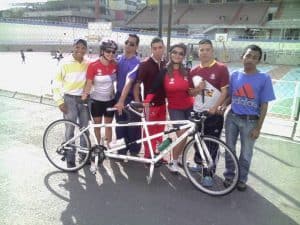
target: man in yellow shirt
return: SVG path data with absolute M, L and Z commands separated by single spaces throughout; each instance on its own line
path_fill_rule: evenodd
M 53 97 L 63 115 L 64 118 L 72 121 L 77 123 L 77 121 L 82 128 L 88 125 L 89 115 L 87 107 L 82 104 L 80 100 L 86 80 L 86 73 L 88 65 L 88 61 L 84 57 L 87 51 L 87 42 L 82 39 L 78 39 L 74 41 L 72 54 L 61 61 L 58 68 L 58 71 L 52 84 Z M 68 151 L 66 155 L 67 167 L 70 168 L 75 166 L 75 151 Z M 70 127 L 66 127 L 66 140 L 73 136 L 74 130 Z M 82 142 L 85 140 L 79 140 Z M 83 142 L 82 145 L 86 145 Z

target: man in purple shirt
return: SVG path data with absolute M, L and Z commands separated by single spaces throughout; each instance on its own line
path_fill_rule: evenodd
M 133 85 L 136 79 L 138 71 L 140 61 L 136 54 L 139 43 L 139 39 L 138 35 L 134 34 L 130 34 L 125 42 L 124 53 L 117 58 L 118 63 L 117 76 L 117 85 L 116 102 L 117 102 L 115 106 L 118 110 L 118 114 L 116 116 L 116 122 L 128 121 L 132 122 L 141 120 L 136 115 L 130 114 L 128 117 L 123 111 L 125 105 L 134 100 L 133 89 Z M 119 150 L 119 154 L 123 154 L 126 155 L 128 150 L 130 151 L 130 154 L 136 156 L 140 152 L 141 145 L 134 142 L 141 138 L 141 130 L 140 126 L 130 126 L 128 127 L 116 127 L 116 133 L 117 139 L 122 139 L 123 137 L 128 148 Z

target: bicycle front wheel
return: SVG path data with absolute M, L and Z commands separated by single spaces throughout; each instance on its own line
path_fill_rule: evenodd
M 55 121 L 49 125 L 46 129 L 44 133 L 43 140 L 43 146 L 46 156 L 52 165 L 53 164 L 56 168 L 65 171 L 75 171 L 80 169 L 86 164 L 90 157 L 90 153 L 91 145 L 90 140 L 87 133 L 81 133 L 79 125 L 73 122 L 68 120 L 63 119 Z
M 212 136 L 204 135 L 200 140 L 201 145 L 200 150 L 196 143 L 195 139 L 190 140 L 185 147 L 183 154 L 183 166 L 186 174 L 189 179 L 195 187 L 201 191 L 206 193 L 210 195 L 217 196 L 225 195 L 231 192 L 235 187 L 238 181 L 239 174 L 239 170 L 238 161 L 236 156 L 224 142 Z M 213 160 L 213 165 L 209 168 L 202 158 L 199 151 L 202 151 L 206 159 L 208 159 L 208 157 L 203 150 L 205 148 L 210 151 L 210 156 Z M 232 174 L 232 178 L 229 182 L 225 182 L 224 174 L 226 173 L 226 160 L 230 163 Z

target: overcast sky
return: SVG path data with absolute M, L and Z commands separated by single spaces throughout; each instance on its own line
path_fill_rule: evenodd
M 11 4 L 16 3 L 32 2 L 46 2 L 46 0 L 0 0 L 0 10 L 7 9 L 11 7 Z

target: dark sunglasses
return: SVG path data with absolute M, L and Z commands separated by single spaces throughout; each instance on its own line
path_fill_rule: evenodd
M 104 50 L 104 52 L 109 53 L 115 54 L 116 52 L 117 51 L 109 50 Z
M 170 53 L 176 55 L 184 56 L 184 52 L 179 52 L 175 50 L 174 50 Z
M 131 42 L 130 43 L 127 39 L 127 41 L 125 41 L 125 45 L 130 45 L 128 46 L 134 47 L 135 45 L 135 43 Z

